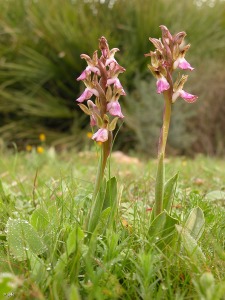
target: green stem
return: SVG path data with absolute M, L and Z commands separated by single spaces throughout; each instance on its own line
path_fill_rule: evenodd
M 92 201 L 94 202 L 96 198 L 100 188 L 104 175 L 104 173 L 108 157 L 110 152 L 111 138 L 110 138 L 105 142 L 103 143 L 101 151 L 101 155 L 99 161 L 97 174 L 95 182 L 94 193 L 93 191 Z
M 156 178 L 155 197 L 154 217 L 155 217 L 161 213 L 163 208 L 164 188 L 165 174 L 165 170 L 164 161 L 166 145 L 168 136 L 170 123 L 171 115 L 171 106 L 172 104 L 170 95 L 170 91 L 165 91 L 164 94 L 164 98 L 165 102 L 164 107 L 163 121 L 163 125 L 161 131 L 158 154 L 158 165 Z
M 109 137 L 107 141 L 103 143 L 101 151 L 101 156 L 99 160 L 98 170 L 93 194 L 92 199 L 92 203 L 90 211 L 88 218 L 87 228 L 88 232 L 93 233 L 98 221 L 101 214 L 104 201 L 104 197 L 103 196 L 99 194 L 104 177 L 104 173 L 108 157 L 109 157 L 110 151 L 111 149 L 112 135 L 110 131 L 109 136 Z
M 170 93 L 169 91 L 165 91 L 164 94 L 164 99 L 165 103 L 164 106 L 163 123 L 161 135 L 160 141 L 161 140 L 159 151 L 159 156 L 162 152 L 163 153 L 165 157 L 165 152 L 166 146 L 169 130 L 171 115 L 171 110 L 172 102 L 170 97 Z

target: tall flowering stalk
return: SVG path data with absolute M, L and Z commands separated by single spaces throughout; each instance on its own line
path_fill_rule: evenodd
M 156 182 L 154 216 L 158 215 L 162 212 L 164 205 L 163 206 L 164 192 L 164 162 L 165 152 L 171 117 L 171 108 L 173 103 L 180 97 L 189 103 L 193 103 L 198 97 L 188 93 L 183 90 L 184 85 L 188 77 L 187 75 L 178 75 L 174 83 L 172 75 L 176 69 L 187 70 L 192 71 L 194 68 L 186 61 L 185 57 L 186 53 L 190 47 L 190 44 L 184 45 L 184 39 L 187 33 L 182 32 L 172 35 L 165 25 L 160 26 L 162 33 L 162 39 L 149 38 L 150 42 L 154 45 L 156 51 L 152 51 L 144 56 L 150 56 L 152 62 L 147 66 L 156 79 L 157 93 L 164 95 L 164 104 L 163 123 L 159 140 L 158 155 L 158 164 Z
M 96 207 L 98 207 L 97 198 L 104 175 L 104 172 L 109 155 L 112 147 L 113 133 L 119 118 L 124 118 L 119 102 L 120 95 L 126 95 L 118 77 L 119 74 L 124 72 L 126 70 L 121 66 L 120 66 L 114 57 L 115 53 L 120 50 L 117 47 L 110 50 L 106 38 L 102 36 L 99 40 L 99 48 L 101 52 L 100 58 L 98 58 L 98 50 L 94 51 L 92 58 L 85 54 L 81 54 L 81 58 L 86 60 L 87 66 L 85 69 L 77 79 L 79 81 L 83 81 L 86 87 L 84 91 L 76 101 L 78 102 L 80 107 L 86 114 L 90 116 L 90 125 L 97 129 L 93 135 L 92 139 L 102 143 L 101 156 L 99 162 L 98 170 L 93 195 L 93 204 L 91 212 L 90 219 L 92 218 L 92 214 L 98 214 Z M 88 226 L 90 231 L 92 231 L 92 226 Z M 87 105 L 83 104 L 86 100 Z M 94 99 L 91 100 L 92 96 Z

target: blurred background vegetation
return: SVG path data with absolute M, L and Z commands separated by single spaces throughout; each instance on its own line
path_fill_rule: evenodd
M 103 35 L 108 39 L 110 48 L 117 47 L 121 49 L 117 57 L 119 63 L 127 69 L 120 77 L 128 96 L 122 97 L 121 102 L 126 118 L 116 140 L 115 149 L 139 151 L 144 154 L 155 154 L 162 117 L 163 98 L 155 92 L 155 80 L 147 69 L 148 59 L 143 56 L 151 47 L 148 37 L 160 37 L 159 25 L 164 24 L 174 33 L 183 30 L 188 33 L 186 41 L 192 45 L 186 59 L 195 67 L 195 71 L 191 73 L 185 91 L 199 95 L 197 103 L 190 105 L 179 99 L 174 106 L 168 149 L 170 153 L 190 155 L 201 153 L 213 155 L 225 155 L 225 67 L 225 1 L 199 0 L 104 0 L 0 0 L 0 125 L 1 143 L 8 146 L 15 142 L 20 149 L 24 149 L 26 144 L 35 143 L 40 133 L 45 133 L 48 143 L 59 148 L 74 147 L 81 150 L 87 141 L 86 133 L 89 129 L 89 121 L 76 104 L 75 100 L 83 90 L 83 84 L 75 81 L 86 64 L 80 57 L 81 52 L 91 55 L 93 51 L 98 48 L 98 38 Z

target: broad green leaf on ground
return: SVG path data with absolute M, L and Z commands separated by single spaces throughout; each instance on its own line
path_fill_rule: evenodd
M 149 228 L 148 234 L 149 238 L 151 238 L 155 239 L 156 242 L 162 242 L 164 245 L 171 242 L 173 233 L 174 233 L 175 229 L 175 224 L 179 223 L 178 222 L 178 220 L 174 218 L 173 218 L 165 211 L 162 212 L 162 213 L 157 216 L 151 224 Z
M 175 225 L 176 229 L 180 236 L 183 243 L 183 245 L 188 255 L 197 262 L 198 261 L 203 262 L 207 259 L 206 258 L 200 247 L 197 243 L 197 242 L 190 234 L 186 229 L 179 225 Z
M 50 265 L 46 266 L 43 260 L 36 255 L 29 251 L 28 255 L 29 259 L 30 266 L 31 270 L 31 275 L 34 280 L 39 284 L 43 284 L 45 281 L 48 275 L 48 272 L 46 272 L 51 270 L 51 269 Z
M 47 230 L 46 229 L 51 221 L 50 222 L 50 217 L 48 213 L 45 209 L 41 208 L 37 208 L 37 210 L 36 208 L 32 214 L 31 219 L 31 221 L 30 219 L 31 224 L 38 232 L 41 231 L 41 232 L 45 230 Z
M 42 241 L 37 232 L 29 223 L 28 221 L 19 219 L 13 219 L 9 218 L 9 219 L 6 226 L 7 230 L 7 239 L 10 252 L 16 259 L 20 261 L 25 260 L 28 258 L 28 252 L 32 252 L 32 253 L 37 255 L 41 254 L 46 251 L 47 248 Z
M 186 222 L 184 226 L 185 228 L 196 241 L 200 238 L 204 230 L 205 220 L 203 212 L 201 208 L 197 207 L 195 207 L 190 213 Z
M 212 191 L 206 194 L 205 197 L 206 200 L 218 202 L 223 205 L 225 205 L 225 193 L 224 191 L 216 190 L 214 191 Z

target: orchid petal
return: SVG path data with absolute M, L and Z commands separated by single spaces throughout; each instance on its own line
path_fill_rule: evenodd
M 180 92 L 180 97 L 184 99 L 186 102 L 191 103 L 195 102 L 197 100 L 198 96 L 190 94 L 182 90 Z
M 159 94 L 169 89 L 170 87 L 169 83 L 168 82 L 165 77 L 160 77 L 162 78 L 158 79 L 156 84 L 157 86 L 157 93 L 159 93 Z
M 75 100 L 78 102 L 82 102 L 90 98 L 93 94 L 93 92 L 88 88 L 86 88 L 79 98 Z
M 122 114 L 121 107 L 118 101 L 111 101 L 113 102 L 109 102 L 107 105 L 107 111 L 113 116 L 118 116 L 120 118 L 124 118 L 124 115 Z
M 108 140 L 108 130 L 105 128 L 101 128 L 93 135 L 92 139 L 98 142 L 104 142 Z

